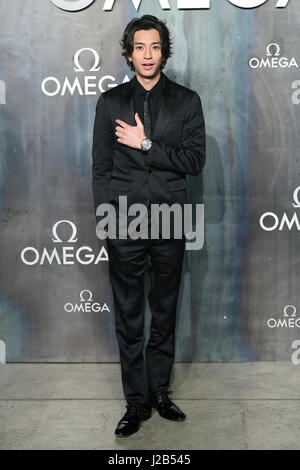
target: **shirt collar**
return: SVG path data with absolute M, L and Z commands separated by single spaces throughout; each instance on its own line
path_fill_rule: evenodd
M 134 90 L 136 95 L 143 95 L 149 91 L 145 89 L 138 80 L 136 76 L 135 77 Z M 162 75 L 161 73 L 160 78 L 156 84 L 152 87 L 150 91 L 155 94 L 159 94 L 161 93 L 162 83 Z

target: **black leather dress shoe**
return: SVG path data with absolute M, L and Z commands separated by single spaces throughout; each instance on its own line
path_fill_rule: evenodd
M 152 408 L 150 404 L 128 403 L 130 404 L 126 405 L 127 411 L 118 423 L 117 427 L 114 434 L 118 437 L 126 437 L 131 435 L 138 431 L 142 420 L 146 420 L 150 418 L 152 413 Z
M 169 420 L 178 421 L 184 421 L 186 418 L 185 414 L 180 410 L 178 406 L 173 403 L 168 396 L 173 391 L 157 391 L 151 393 L 151 403 L 153 407 L 157 409 L 161 417 Z

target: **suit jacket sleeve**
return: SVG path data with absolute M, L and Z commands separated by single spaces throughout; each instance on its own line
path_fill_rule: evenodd
M 99 204 L 109 202 L 109 185 L 113 168 L 113 158 L 112 160 L 114 133 L 113 126 L 102 92 L 98 101 L 96 108 L 96 112 L 94 124 L 92 156 L 93 156 L 92 172 L 93 176 L 92 187 L 93 187 L 94 207 L 95 213 Z M 100 219 L 100 217 L 96 216 L 97 223 Z
M 147 163 L 151 166 L 159 168 L 192 175 L 196 175 L 200 174 L 204 165 L 206 158 L 206 145 L 205 124 L 202 107 L 201 100 L 198 94 L 194 91 L 191 101 L 188 106 L 184 122 L 182 145 L 178 148 L 174 148 L 165 144 L 165 143 L 152 140 L 152 146 L 148 152 L 147 159 Z

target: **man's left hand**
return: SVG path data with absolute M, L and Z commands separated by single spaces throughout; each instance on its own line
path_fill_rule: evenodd
M 132 126 L 117 118 L 116 121 L 119 125 L 116 128 L 116 135 L 118 136 L 117 141 L 122 144 L 126 145 L 132 148 L 141 149 L 141 142 L 146 138 L 144 130 L 144 126 L 142 122 L 139 117 L 138 113 L 135 113 L 135 119 L 137 124 L 136 126 Z

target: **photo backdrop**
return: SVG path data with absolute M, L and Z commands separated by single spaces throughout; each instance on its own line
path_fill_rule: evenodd
M 189 202 L 204 204 L 205 238 L 203 247 L 197 251 L 186 251 L 178 309 L 176 361 L 185 362 L 297 361 L 300 319 L 299 282 L 300 278 L 299 221 L 300 191 L 299 187 L 300 13 L 299 0 L 211 0 L 187 1 L 125 0 L 0 0 L 0 235 L 1 251 L 0 274 L 0 362 L 115 362 L 119 359 L 114 327 L 114 312 L 105 245 L 96 236 L 92 192 L 92 137 L 96 103 L 101 93 L 134 77 L 121 54 L 120 41 L 125 27 L 132 18 L 150 14 L 166 20 L 173 37 L 174 52 L 164 71 L 169 78 L 198 92 L 202 101 L 207 133 L 207 161 L 201 176 L 187 177 Z M 149 329 L 150 313 L 146 305 L 146 337 Z

